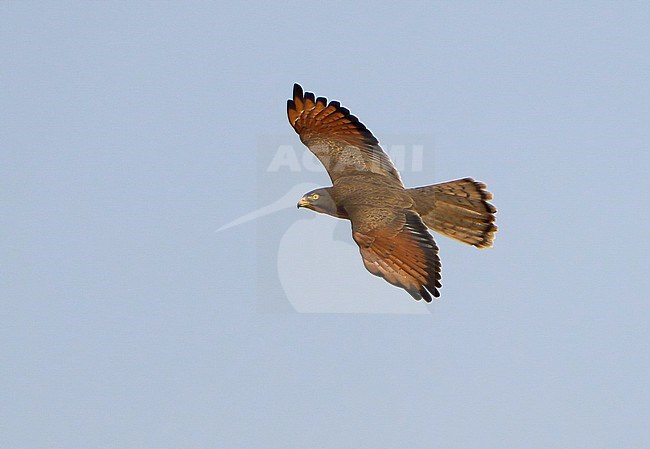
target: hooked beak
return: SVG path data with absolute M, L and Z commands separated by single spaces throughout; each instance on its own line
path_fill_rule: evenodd
M 306 207 L 308 207 L 310 203 L 303 198 L 297 203 L 297 208 Z

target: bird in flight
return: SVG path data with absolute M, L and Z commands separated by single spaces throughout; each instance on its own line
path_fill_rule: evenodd
M 359 248 L 364 265 L 368 271 L 405 290 L 415 299 L 431 302 L 432 296 L 439 297 L 441 263 L 438 254 L 438 248 L 428 228 L 476 248 L 492 247 L 497 228 L 494 223 L 496 208 L 487 201 L 493 197 L 483 183 L 467 178 L 421 187 L 405 189 L 398 172 L 371 132 L 353 115 L 337 101 L 331 101 L 308 92 L 304 93 L 300 85 L 294 84 L 293 97 L 287 104 L 288 119 L 301 140 L 325 167 L 333 186 L 314 190 L 304 195 L 297 206 L 351 221 L 352 235 Z

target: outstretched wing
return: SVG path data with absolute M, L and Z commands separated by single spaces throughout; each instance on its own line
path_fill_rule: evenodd
M 427 302 L 431 302 L 433 296 L 441 296 L 438 290 L 441 286 L 440 261 L 438 254 L 438 247 L 417 213 L 403 209 L 398 210 L 366 207 L 349 209 L 354 240 L 359 246 L 365 267 L 373 274 L 382 277 L 391 284 L 403 288 L 417 300 L 423 299 Z
M 337 101 L 328 102 L 326 98 L 320 97 L 316 98 L 312 92 L 303 93 L 301 85 L 294 84 L 293 99 L 287 101 L 287 110 L 289 122 L 299 135 L 301 140 L 317 157 L 325 167 L 332 181 L 344 176 L 370 172 L 383 175 L 402 186 L 399 174 L 387 154 L 383 152 L 378 141 L 361 122 Z

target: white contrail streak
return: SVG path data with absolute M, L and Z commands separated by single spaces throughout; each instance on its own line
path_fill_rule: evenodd
M 220 232 L 233 227 L 258 219 L 271 214 L 291 207 L 295 208 L 298 201 L 302 196 L 302 195 L 317 187 L 312 183 L 302 183 L 291 188 L 283 197 L 272 203 L 250 212 L 222 226 L 214 232 Z

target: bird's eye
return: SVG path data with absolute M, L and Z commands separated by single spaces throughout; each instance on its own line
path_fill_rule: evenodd
M 319 194 L 313 194 L 312 197 L 313 200 L 318 200 L 319 198 Z

